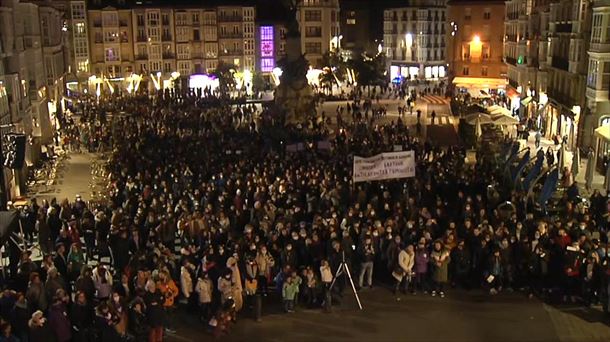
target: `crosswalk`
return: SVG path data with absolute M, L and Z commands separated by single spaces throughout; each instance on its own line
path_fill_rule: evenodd
M 431 94 L 421 97 L 420 99 L 424 102 L 432 104 L 443 105 L 449 104 L 450 100 L 442 96 L 436 95 L 429 95 Z
M 454 120 L 455 118 L 451 116 L 437 116 L 434 121 L 434 124 L 432 121 L 431 117 L 428 116 L 426 119 L 426 123 L 428 124 L 443 125 L 452 125 L 454 124 Z

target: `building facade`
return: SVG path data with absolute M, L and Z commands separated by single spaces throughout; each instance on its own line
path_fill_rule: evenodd
M 546 62 L 546 94 L 548 98 L 548 102 L 540 118 L 541 128 L 546 136 L 550 138 L 558 135 L 562 138 L 567 140 L 567 147 L 572 149 L 578 146 L 586 146 L 590 144 L 591 134 L 584 134 L 584 123 L 583 116 L 587 116 L 586 109 L 586 91 L 588 58 L 587 53 L 591 23 L 591 8 L 588 0 L 561 0 L 550 4 L 548 39 L 549 43 Z
M 27 174 L 27 168 L 36 163 L 40 156 L 41 146 L 52 143 L 54 114 L 64 89 L 63 79 L 67 71 L 67 58 L 65 54 L 65 29 L 62 11 L 54 5 L 58 4 L 51 1 L 24 2 L 17 0 L 0 1 L 0 122 L 3 126 L 2 133 L 12 132 L 25 134 L 27 138 L 25 164 L 21 170 L 6 170 L 4 181 L 11 197 L 21 196 Z
M 446 51 L 447 13 L 446 0 L 414 0 L 409 2 L 408 6 L 396 8 L 389 8 L 384 11 L 384 46 L 389 65 L 389 73 L 392 81 L 419 79 L 446 79 Z
M 378 23 L 376 15 L 379 10 L 375 6 L 374 2 L 365 0 L 343 0 L 339 2 L 341 7 L 340 16 L 340 32 L 341 52 L 342 56 L 349 59 L 366 52 L 369 55 L 373 55 L 378 52 L 378 46 L 382 44 L 383 34 L 376 35 L 379 31 L 376 27 Z
M 588 142 L 596 149 L 598 164 L 601 167 L 602 161 L 610 155 L 610 144 L 606 138 L 595 140 L 592 132 L 599 127 L 606 127 L 610 126 L 610 97 L 609 93 L 610 85 L 610 0 L 595 0 L 592 4 L 592 9 L 591 32 L 588 51 L 588 68 L 586 84 L 586 88 L 587 116 L 585 116 L 584 129 L 585 134 L 589 134 L 592 136 L 583 139 L 583 144 Z
M 157 88 L 170 86 L 179 76 L 186 77 L 192 74 L 209 73 L 215 70 L 221 62 L 238 70 L 255 70 L 256 51 L 255 44 L 255 7 L 247 5 L 199 7 L 195 8 L 165 3 L 126 5 L 124 1 L 118 1 L 109 6 L 88 7 L 88 20 L 91 67 L 90 87 L 96 90 L 101 87 L 102 91 L 108 91 L 113 83 L 122 83 L 124 88 L 132 83 L 133 78 L 143 79 L 142 85 L 150 90 Z
M 70 58 L 71 72 L 76 75 L 78 85 L 86 82 L 90 76 L 89 31 L 87 16 L 87 3 L 83 0 L 69 2 L 69 8 L 66 15 L 69 20 L 70 34 L 71 41 L 69 45 L 70 49 Z M 80 90 L 80 86 L 72 88 L 76 91 Z
M 506 88 L 506 67 L 503 61 L 503 46 L 504 26 L 497 24 L 505 19 L 505 1 L 493 0 L 450 0 L 448 4 L 448 17 L 449 27 L 447 31 L 449 63 L 451 82 L 457 91 L 467 91 L 473 96 L 477 97 L 491 93 L 505 92 Z
M 340 9 L 338 0 L 299 0 L 297 11 L 297 19 L 299 26 L 301 37 L 301 50 L 305 55 L 306 58 L 313 67 L 322 67 L 323 55 L 329 51 L 341 48 L 341 42 L 339 22 L 339 13 Z

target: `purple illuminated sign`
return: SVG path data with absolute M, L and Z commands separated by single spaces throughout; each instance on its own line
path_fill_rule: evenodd
M 260 68 L 262 72 L 271 72 L 275 68 L 274 49 L 274 26 L 260 26 L 260 45 L 261 61 Z

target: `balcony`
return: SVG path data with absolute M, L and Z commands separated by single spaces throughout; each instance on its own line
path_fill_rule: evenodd
M 510 12 L 512 13 L 507 13 L 507 19 L 510 20 L 517 20 L 519 16 L 518 12 Z
M 120 20 L 119 23 L 120 26 L 123 27 L 127 27 L 128 25 L 128 24 L 127 20 Z
M 234 39 L 243 38 L 243 35 L 240 33 L 219 33 L 218 36 L 218 38 L 225 39 Z
M 96 20 L 94 21 L 93 22 L 93 26 L 96 27 L 102 27 L 102 23 L 101 20 Z
M 136 54 L 135 59 L 138 60 L 146 60 L 148 59 L 148 55 L 146 54 Z
M 217 19 L 218 22 L 242 22 L 243 20 L 242 16 L 238 15 L 219 15 Z
M 555 31 L 559 33 L 571 33 L 572 31 L 572 24 L 570 23 L 562 23 L 560 24 L 556 24 L 555 27 Z
M 562 58 L 557 56 L 553 56 L 551 65 L 552 67 L 566 71 L 570 70 L 569 69 L 569 60 L 566 58 Z
M 237 49 L 233 50 L 223 50 L 219 51 L 219 56 L 242 56 L 243 54 L 243 50 L 240 50 Z
M 577 104 L 576 101 L 573 100 L 569 94 L 561 92 L 555 89 L 549 89 L 547 93 L 548 93 L 549 98 L 550 98 L 563 105 L 569 108 L 570 108 Z
M 589 51 L 599 53 L 610 53 L 610 43 L 591 43 L 589 49 Z
M 515 35 L 507 35 L 506 38 L 505 42 L 517 42 L 517 36 Z
M 162 35 L 162 38 L 161 38 L 163 42 L 172 41 L 172 36 L 170 35 Z
M 609 91 L 608 90 L 596 89 L 589 86 L 587 86 L 586 91 L 586 97 L 590 100 L 597 102 L 601 102 L 607 100 L 609 95 Z
M 165 52 L 162 54 L 162 58 L 165 59 L 175 59 L 175 54 L 170 52 Z
M 137 36 L 136 38 L 136 42 L 147 42 L 147 40 L 146 36 Z
M 508 64 L 510 64 L 514 66 L 516 66 L 517 62 L 517 60 L 516 59 L 512 57 L 506 56 L 505 58 L 505 62 Z

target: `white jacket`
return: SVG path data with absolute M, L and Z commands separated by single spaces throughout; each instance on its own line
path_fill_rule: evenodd
M 321 279 L 322 283 L 331 283 L 333 279 L 333 276 L 331 270 L 329 266 L 322 266 L 320 267 Z
M 401 270 L 402 270 L 402 274 L 396 273 L 398 272 L 393 272 L 393 276 L 397 279 L 401 281 L 404 276 L 411 276 L 415 260 L 415 255 L 409 255 L 405 250 L 401 250 L 398 256 L 398 264 Z
M 103 299 L 111 297 L 112 292 L 113 280 L 112 276 L 108 270 L 107 270 L 103 276 L 99 274 L 99 268 L 96 267 L 92 273 L 92 279 L 96 290 L 97 298 Z
M 184 297 L 188 299 L 192 293 L 193 291 L 193 285 L 192 278 L 188 269 L 184 266 L 181 267 L 180 283 L 181 287 L 181 291 Z
M 210 303 L 212 298 L 212 285 L 213 287 L 211 280 L 207 279 L 199 279 L 196 285 L 195 291 L 199 294 L 199 303 Z

